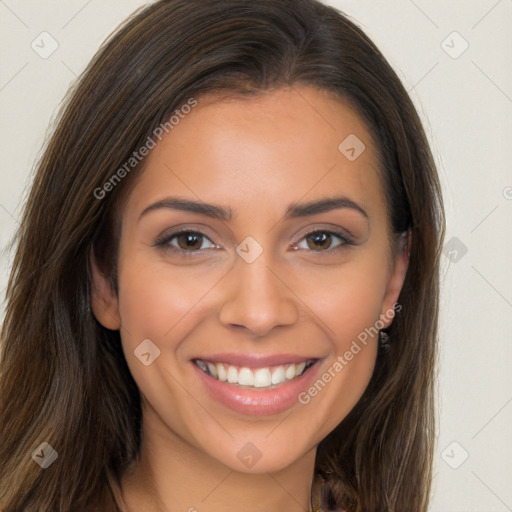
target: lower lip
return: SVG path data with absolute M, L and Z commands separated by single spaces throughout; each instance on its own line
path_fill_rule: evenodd
M 313 364 L 302 375 L 282 384 L 277 388 L 266 390 L 248 390 L 219 380 L 207 374 L 192 361 L 192 364 L 209 393 L 214 399 L 236 412 L 246 415 L 268 415 L 281 413 L 298 403 L 298 395 L 307 389 L 318 371 L 320 359 Z

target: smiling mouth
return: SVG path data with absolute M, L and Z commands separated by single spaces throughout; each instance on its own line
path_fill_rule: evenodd
M 192 361 L 206 374 L 215 379 L 239 388 L 245 389 L 265 391 L 277 388 L 287 382 L 293 381 L 305 373 L 318 359 L 311 359 L 298 363 L 292 363 L 270 366 L 264 366 L 255 368 L 251 368 L 244 366 L 237 366 L 221 362 L 216 362 L 199 359 Z

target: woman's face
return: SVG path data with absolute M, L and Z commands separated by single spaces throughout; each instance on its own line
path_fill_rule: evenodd
M 143 397 L 144 426 L 157 430 L 163 438 L 178 439 L 237 471 L 278 471 L 305 456 L 342 421 L 359 399 L 371 378 L 377 351 L 376 328 L 388 326 L 407 268 L 407 251 L 392 254 L 388 236 L 386 198 L 378 175 L 376 148 L 362 119 L 348 104 L 314 88 L 299 86 L 252 98 L 230 99 L 206 96 L 150 151 L 144 171 L 128 198 L 124 212 L 118 264 L 119 291 L 116 297 L 96 270 L 94 312 L 107 328 L 120 329 L 126 360 Z

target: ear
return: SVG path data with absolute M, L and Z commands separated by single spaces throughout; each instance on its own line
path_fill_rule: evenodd
M 409 263 L 412 234 L 410 229 L 400 237 L 394 256 L 393 268 L 385 292 L 380 317 L 383 328 L 387 328 L 392 322 L 394 314 L 394 306 L 397 301 L 404 282 Z M 393 315 L 389 314 L 393 311 Z
M 116 293 L 112 286 L 111 282 L 108 276 L 99 268 L 94 254 L 94 250 L 91 250 L 90 257 L 91 266 L 93 281 L 93 285 L 91 295 L 91 307 L 98 322 L 106 328 L 112 330 L 119 330 L 121 326 L 121 319 L 119 313 L 118 301 Z

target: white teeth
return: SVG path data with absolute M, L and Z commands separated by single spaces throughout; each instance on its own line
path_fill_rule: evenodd
M 238 374 L 237 369 L 233 366 L 229 366 L 227 374 L 227 379 L 229 383 L 238 383 Z
M 254 385 L 255 381 L 255 376 L 251 370 L 248 368 L 244 367 L 242 368 L 241 368 L 238 374 L 238 384 L 243 385 L 251 386 Z
M 254 386 L 257 387 L 267 387 L 271 385 L 271 374 L 269 369 L 267 368 L 262 368 L 257 370 L 254 374 Z
M 218 380 L 222 381 L 226 381 L 227 379 L 227 377 L 225 369 L 223 364 L 219 363 L 217 363 L 216 366 L 217 372 L 217 376 Z
M 216 367 L 213 363 L 207 362 L 207 366 L 209 371 L 212 376 L 217 377 L 217 371 Z
M 295 364 L 291 364 L 287 369 L 285 373 L 286 379 L 290 380 L 294 378 L 296 375 L 295 368 Z
M 306 364 L 308 367 L 315 361 L 313 360 L 296 364 L 292 363 L 278 366 L 271 371 L 269 367 L 265 367 L 257 369 L 251 369 L 247 367 L 238 368 L 232 365 L 228 365 L 223 363 L 214 363 L 197 359 L 196 363 L 204 372 L 221 381 L 242 386 L 258 388 L 266 388 L 272 386 L 276 386 L 300 376 L 306 370 Z
M 272 384 L 275 385 L 280 384 L 284 382 L 286 378 L 285 375 L 285 371 L 283 366 L 282 365 L 277 368 L 276 368 L 272 374 Z

